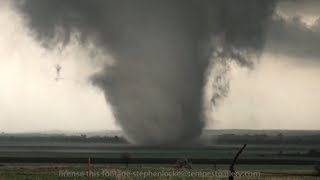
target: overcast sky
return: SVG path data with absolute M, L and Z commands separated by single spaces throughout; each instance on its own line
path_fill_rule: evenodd
M 110 108 L 105 102 L 102 92 L 88 83 L 87 78 L 98 68 L 88 63 L 87 59 L 90 58 L 89 52 L 82 47 L 75 43 L 69 46 L 62 52 L 57 51 L 55 52 L 49 51 L 41 47 L 30 35 L 19 16 L 9 7 L 1 3 L 0 18 L 0 113 L 0 131 L 8 132 L 31 131 L 64 130 L 79 131 L 112 129 L 116 128 Z M 61 76 L 63 79 L 59 81 L 55 81 L 56 74 L 54 66 L 58 63 L 62 65 Z
M 90 63 L 86 60 L 92 58 L 93 50 L 96 60 L 100 58 L 112 64 L 114 60 L 92 47 L 83 47 L 75 41 L 62 51 L 48 51 L 32 38 L 30 30 L 25 26 L 24 22 L 17 12 L 5 1 L 0 1 L 0 132 L 22 132 L 58 130 L 67 131 L 91 131 L 119 129 L 112 114 L 111 106 L 105 102 L 104 95 L 99 89 L 91 85 L 86 79 L 99 69 L 99 64 Z M 254 69 L 250 70 L 232 64 L 230 91 L 227 97 L 212 111 L 215 121 L 209 122 L 206 128 L 223 129 L 320 129 L 320 21 L 320 1 L 284 1 L 277 4 L 277 13 L 267 29 L 267 40 L 260 61 Z M 61 80 L 55 81 L 56 73 L 54 67 L 57 63 L 62 65 Z

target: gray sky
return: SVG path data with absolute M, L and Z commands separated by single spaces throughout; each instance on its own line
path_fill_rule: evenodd
M 82 47 L 75 43 L 62 52 L 50 52 L 41 47 L 39 43 L 35 42 L 21 22 L 21 18 L 8 7 L 2 6 L 0 12 L 0 23 L 2 28 L 0 28 L 0 84 L 0 131 L 10 132 L 29 131 L 66 130 L 77 131 L 115 129 L 116 127 L 110 108 L 105 102 L 102 92 L 89 84 L 86 80 L 88 76 L 98 69 L 86 61 L 90 57 L 90 53 Z M 56 75 L 54 66 L 58 63 L 62 65 L 61 76 L 63 79 L 57 82 L 54 80 Z
M 97 59 L 106 59 L 107 63 L 113 64 L 114 60 L 92 47 L 83 47 L 75 41 L 63 51 L 47 51 L 33 39 L 21 18 L 5 1 L 0 1 L 0 8 L 0 131 L 7 132 L 36 131 L 61 130 L 68 131 L 89 131 L 109 129 L 119 129 L 115 122 L 110 105 L 106 104 L 103 93 L 88 82 L 87 78 L 99 69 L 99 64 L 88 63 L 87 59 L 92 58 L 93 51 Z M 278 4 L 277 12 L 285 21 L 283 27 L 276 27 L 279 23 L 272 23 L 268 30 L 267 42 L 259 63 L 255 69 L 249 70 L 232 64 L 231 72 L 230 93 L 221 103 L 218 107 L 214 107 L 211 113 L 215 120 L 208 123 L 207 128 L 213 128 L 274 129 L 320 129 L 320 53 L 318 54 L 320 31 L 316 29 L 316 21 L 320 16 L 320 4 L 315 1 L 307 3 L 298 2 L 282 2 Z M 286 33 L 292 42 L 283 41 L 274 33 L 277 28 L 293 33 Z M 61 81 L 54 81 L 55 75 L 54 65 L 58 63 L 62 65 Z M 295 24 L 290 24 L 292 16 L 298 16 L 307 25 L 301 27 Z M 292 43 L 302 43 L 310 53 L 299 53 L 306 51 Z M 296 40 L 313 39 L 313 42 L 307 41 L 298 41 Z M 295 28 L 302 31 L 290 31 Z

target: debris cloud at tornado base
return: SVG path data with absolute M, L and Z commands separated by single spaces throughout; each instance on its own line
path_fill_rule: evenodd
M 135 143 L 149 145 L 177 145 L 191 142 L 200 136 L 206 120 L 213 117 L 207 117 L 205 111 L 216 105 L 220 99 L 227 95 L 229 85 L 228 78 L 228 67 L 231 61 L 246 67 L 253 67 L 255 62 L 263 47 L 267 22 L 273 14 L 274 2 L 270 1 L 246 0 L 241 1 L 221 0 L 163 0 L 159 1 L 139 0 L 121 0 L 117 1 L 105 0 L 54 0 L 27 0 L 15 2 L 18 11 L 23 16 L 28 27 L 40 43 L 49 49 L 56 48 L 57 44 L 67 45 L 75 33 L 80 43 L 94 42 L 95 46 L 112 55 L 115 61 L 113 66 L 107 66 L 101 71 L 90 77 L 91 82 L 103 91 L 108 102 L 112 105 L 115 117 L 128 138 Z M 206 89 L 211 89 L 208 94 Z

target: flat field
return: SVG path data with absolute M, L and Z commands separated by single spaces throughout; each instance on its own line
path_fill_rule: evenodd
M 93 143 L 25 143 L 8 143 L 0 144 L 0 180 L 14 179 L 18 180 L 33 179 L 87 179 L 87 161 L 90 156 L 91 162 L 91 179 L 201 179 L 227 179 L 229 165 L 237 152 L 241 145 L 215 145 L 204 147 L 164 148 L 139 147 L 126 144 L 116 145 Z M 250 143 L 241 155 L 235 168 L 238 176 L 234 179 L 319 179 L 318 172 L 320 157 L 307 155 L 310 149 L 320 149 L 318 146 L 270 145 L 250 145 Z M 176 168 L 176 161 L 180 159 L 187 159 L 192 165 L 192 169 Z
M 131 164 L 128 168 L 123 164 L 114 164 L 110 165 L 91 165 L 91 179 L 227 179 L 228 173 L 228 165 L 216 165 L 216 167 L 209 165 L 193 165 L 192 170 L 181 169 L 177 169 L 171 164 L 147 164 L 149 165 L 141 164 Z M 68 179 L 72 180 L 81 179 L 87 179 L 87 164 L 50 164 L 10 164 L 0 167 L 0 180 L 25 180 L 29 179 L 32 180 L 53 179 Z M 238 165 L 236 169 L 239 174 L 235 179 L 295 179 L 320 179 L 320 177 L 314 176 L 314 167 L 311 165 Z

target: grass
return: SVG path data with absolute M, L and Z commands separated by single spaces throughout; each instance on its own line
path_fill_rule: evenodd
M 33 148 L 4 147 L 0 149 L 0 157 L 46 157 L 85 158 L 89 157 L 96 158 L 120 158 L 123 153 L 129 153 L 131 158 L 178 158 L 228 159 L 232 159 L 239 148 L 235 147 L 192 149 L 134 149 L 130 148 L 114 149 L 96 149 L 93 147 L 89 149 L 63 148 L 56 149 L 31 147 Z M 19 180 L 66 179 L 74 180 L 88 179 L 84 176 L 70 177 L 59 176 L 59 172 L 65 171 L 72 172 L 86 172 L 87 168 L 85 164 L 10 164 L 0 164 L 0 180 Z M 239 172 L 243 172 L 247 171 L 260 173 L 260 179 L 315 179 L 320 177 L 309 176 L 315 172 L 314 165 L 236 165 L 235 169 Z M 100 164 L 102 165 L 93 164 L 92 171 L 97 172 L 109 171 L 122 173 L 131 172 L 171 172 L 176 171 L 173 164 L 129 164 L 129 168 L 125 168 L 125 164 Z M 308 159 L 308 157 L 284 156 L 279 155 L 280 150 L 287 153 L 304 153 L 308 151 L 309 147 L 284 148 L 284 151 L 281 147 L 275 148 L 252 148 L 249 146 L 241 155 L 240 159 Z M 192 169 L 185 172 L 212 172 L 216 171 L 227 172 L 229 165 L 202 165 L 194 164 Z M 147 179 L 195 179 L 190 177 L 148 177 Z M 96 177 L 91 179 L 122 179 L 118 177 Z M 228 178 L 207 177 L 199 179 L 226 179 Z M 124 179 L 141 179 L 141 177 L 133 177 L 131 176 Z M 320 157 L 309 157 L 314 160 L 320 160 Z M 239 179 L 256 179 L 258 178 L 246 178 Z
M 87 168 L 85 164 L 81 165 L 77 164 L 71 165 L 54 165 L 42 164 L 41 166 L 23 165 L 19 164 L 15 166 L 12 165 L 0 167 L 0 180 L 40 180 L 44 179 L 48 180 L 59 179 L 68 179 L 72 180 L 79 179 L 87 179 L 86 174 Z M 195 177 L 179 176 L 166 176 L 165 173 L 180 172 L 196 173 L 203 172 L 214 172 L 213 167 L 209 165 L 201 165 L 193 166 L 193 170 L 178 170 L 174 169 L 174 165 L 160 165 L 156 164 L 150 165 L 131 165 L 126 169 L 124 164 L 114 164 L 112 165 L 92 165 L 92 179 L 122 179 L 119 177 L 106 177 L 107 173 L 113 173 L 117 172 L 118 174 L 135 173 L 157 173 L 161 172 L 163 176 L 146 176 L 145 179 L 195 179 Z M 260 177 L 250 177 L 236 178 L 239 179 L 286 179 L 315 179 L 315 177 L 310 176 L 313 172 L 313 166 L 280 165 L 240 165 L 235 167 L 238 172 L 247 172 L 247 171 L 260 173 Z M 227 172 L 228 165 L 218 165 L 216 171 L 217 172 Z M 228 179 L 225 177 L 197 177 L 197 179 Z M 126 176 L 126 179 L 142 179 L 142 177 L 136 177 L 132 176 Z M 286 173 L 284 174 L 267 174 L 269 173 Z M 69 175 L 73 173 L 73 176 Z M 70 174 L 66 174 L 66 172 Z

